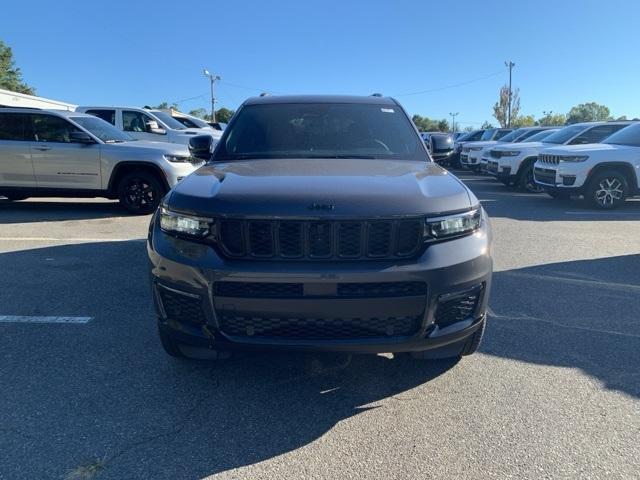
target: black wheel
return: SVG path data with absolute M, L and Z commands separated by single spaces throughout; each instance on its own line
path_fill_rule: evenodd
M 535 182 L 533 173 L 534 168 L 533 164 L 528 164 L 530 165 L 525 166 L 520 176 L 519 186 L 524 190 L 531 193 L 541 193 L 545 190 Z
M 423 351 L 411 352 L 412 358 L 420 360 L 428 360 L 451 359 L 458 358 L 465 356 L 471 355 L 478 350 L 482 340 L 486 324 L 486 320 L 483 320 L 479 329 L 470 336 L 462 341 L 436 349 Z
M 603 209 L 614 209 L 620 207 L 625 201 L 628 195 L 629 189 L 625 175 L 616 170 L 607 170 L 602 172 L 596 173 L 589 183 L 585 192 L 585 199 L 594 206 Z
M 164 187 L 154 174 L 143 171 L 127 173 L 119 180 L 117 188 L 118 198 L 123 207 L 130 212 L 134 214 L 144 215 L 149 214 L 155 211 L 165 193 Z
M 158 331 L 161 343 L 163 348 L 167 354 L 173 357 L 180 358 L 184 358 L 185 356 L 180 349 L 177 343 L 170 337 L 160 329 Z

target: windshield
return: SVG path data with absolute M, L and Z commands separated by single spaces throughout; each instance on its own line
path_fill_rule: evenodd
M 165 125 L 174 130 L 183 130 L 187 128 L 182 124 L 176 120 L 170 115 L 165 112 L 159 111 L 153 111 L 149 113 L 151 113 L 156 117 L 162 121 Z
M 394 105 L 337 103 L 274 103 L 268 104 L 248 105 L 242 108 L 227 129 L 225 138 L 216 151 L 215 160 L 226 160 L 264 158 L 354 158 L 399 159 L 429 161 L 421 138 L 416 133 L 405 113 Z
M 585 125 L 573 125 L 561 129 L 554 133 L 550 135 L 545 139 L 545 143 L 564 144 L 572 138 L 587 128 Z
M 79 125 L 101 140 L 106 143 L 118 143 L 130 141 L 134 141 L 135 139 L 126 133 L 119 130 L 109 123 L 99 118 L 91 116 L 79 116 L 77 117 L 70 117 L 71 120 Z
M 496 131 L 495 129 L 487 129 L 489 130 L 485 130 L 480 139 L 482 141 L 487 141 L 492 140 L 493 137 Z
M 515 141 L 519 137 L 529 130 L 529 129 L 525 128 L 521 128 L 512 131 L 503 137 L 499 139 L 499 142 L 504 142 L 509 143 Z
M 604 141 L 602 143 L 619 145 L 636 146 L 640 146 L 640 124 L 636 123 L 628 126 L 611 135 Z
M 189 128 L 205 128 L 209 129 L 212 127 L 208 123 L 201 119 L 193 117 L 171 117 L 184 125 Z
M 549 129 L 551 130 L 546 130 L 540 131 L 531 136 L 526 140 L 529 142 L 544 141 L 542 140 L 546 138 L 558 130 L 554 129 Z

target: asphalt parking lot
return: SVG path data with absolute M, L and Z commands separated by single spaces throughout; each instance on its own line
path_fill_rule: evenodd
M 493 219 L 495 272 L 487 334 L 480 353 L 457 362 L 420 363 L 403 357 L 327 355 L 247 354 L 216 364 L 175 360 L 165 355 L 157 340 L 146 275 L 145 236 L 149 217 L 130 217 L 114 203 L 102 200 L 32 200 L 0 204 L 0 479 L 98 478 L 102 479 L 295 478 L 568 478 L 638 478 L 640 462 L 640 201 L 630 201 L 621 211 L 597 212 L 575 201 L 556 202 L 543 195 L 520 194 L 484 177 L 461 173 L 461 178 L 472 188 Z M 21 317 L 40 318 L 43 323 L 28 322 Z

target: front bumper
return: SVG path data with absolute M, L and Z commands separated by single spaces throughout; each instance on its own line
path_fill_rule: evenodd
M 205 162 L 194 163 L 186 162 L 171 162 L 164 160 L 162 165 L 162 169 L 165 175 L 169 187 L 172 188 L 181 180 L 195 171 L 199 168 L 204 165 Z
M 579 192 L 584 188 L 590 168 L 583 163 L 568 163 L 561 162 L 557 164 L 550 164 L 538 161 L 534 165 L 534 180 L 539 184 L 546 188 L 554 188 Z
M 180 343 L 214 349 L 252 348 L 343 351 L 348 352 L 395 352 L 424 350 L 441 347 L 462 340 L 475 332 L 484 321 L 491 284 L 492 264 L 490 253 L 491 230 L 485 217 L 482 228 L 473 235 L 429 246 L 419 258 L 408 261 L 312 262 L 230 261 L 219 255 L 213 247 L 168 236 L 153 221 L 148 243 L 153 298 L 161 329 Z M 395 284 L 425 285 L 425 290 L 392 291 Z M 468 306 L 471 298 L 476 298 L 475 303 L 459 318 L 452 314 L 464 301 Z M 277 293 L 264 296 L 265 290 L 252 289 L 256 284 L 269 285 L 268 291 Z M 166 292 L 177 297 L 176 304 L 167 305 Z M 355 288 L 374 292 L 366 295 L 352 294 Z M 340 296 L 341 286 L 346 286 L 347 296 Z M 326 331 L 338 332 L 337 336 L 325 335 Z M 390 291 L 375 291 L 379 287 Z M 365 288 L 374 285 L 374 290 Z

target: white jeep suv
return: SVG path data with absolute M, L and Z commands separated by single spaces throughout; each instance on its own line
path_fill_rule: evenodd
M 555 145 L 579 145 L 597 143 L 630 124 L 629 120 L 615 122 L 594 122 L 574 124 L 561 129 L 537 142 L 526 142 L 518 144 L 510 144 L 498 145 L 490 150 L 487 168 L 488 173 L 494 176 L 506 185 L 514 184 L 529 192 L 541 193 L 544 189 L 534 181 L 533 172 L 534 165 L 540 151 Z
M 616 208 L 623 204 L 628 197 L 640 194 L 639 188 L 640 168 L 640 123 L 635 123 L 613 134 L 601 143 L 549 148 L 541 152 L 534 166 L 534 177 L 536 182 L 554 198 L 567 198 L 574 195 L 584 195 L 585 199 L 595 206 L 604 209 Z
M 157 142 L 138 141 L 99 118 L 91 115 L 75 112 L 21 108 L 0 108 L 0 195 L 12 200 L 20 200 L 30 197 L 104 197 L 118 200 L 126 209 L 135 214 L 147 214 L 153 212 L 167 191 L 182 179 L 204 164 L 203 160 L 193 158 L 185 145 Z

